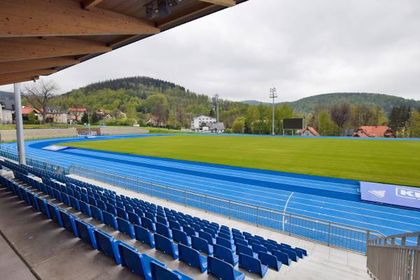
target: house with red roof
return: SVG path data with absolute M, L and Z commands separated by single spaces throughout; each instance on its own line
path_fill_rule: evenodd
M 396 137 L 394 133 L 390 127 L 386 126 L 362 126 L 355 130 L 353 134 L 354 137 L 377 137 L 394 138 Z
M 72 107 L 68 109 L 68 114 L 67 118 L 69 123 L 75 123 L 80 122 L 82 117 L 87 111 L 87 109 L 83 107 Z
M 301 137 L 302 136 L 312 136 L 312 137 L 316 136 L 320 136 L 320 135 L 315 128 L 314 128 L 310 126 L 309 126 L 305 128 L 300 132 Z

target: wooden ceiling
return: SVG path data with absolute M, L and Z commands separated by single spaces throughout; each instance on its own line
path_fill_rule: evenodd
M 175 27 L 179 25 L 245 1 L 245 0 L 81 0 L 0 0 L 0 85 L 39 79 L 39 76 L 49 75 L 68 67 L 82 62 L 93 57 Z M 168 1 L 174 4 L 169 8 L 169 13 L 157 13 L 147 14 L 147 8 L 158 1 Z

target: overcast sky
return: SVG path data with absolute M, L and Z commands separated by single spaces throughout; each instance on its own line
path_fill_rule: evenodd
M 102 80 L 139 75 L 157 78 L 177 83 L 195 92 L 210 95 L 219 94 L 222 98 L 237 100 L 255 99 L 268 102 L 269 87 L 275 86 L 279 95 L 278 101 L 291 101 L 307 96 L 330 92 L 370 92 L 391 94 L 420 100 L 420 0 L 410 0 L 250 0 L 244 3 L 119 49 L 58 73 L 49 77 L 58 83 L 63 92 Z M 1 88 L 11 90 L 10 86 Z

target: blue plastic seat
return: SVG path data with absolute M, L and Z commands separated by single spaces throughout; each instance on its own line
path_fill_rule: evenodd
M 254 257 L 258 256 L 257 255 L 250 247 L 238 244 L 236 247 L 236 251 L 238 255 L 240 254 L 244 254 Z
M 66 205 L 71 206 L 70 202 L 70 198 L 68 194 L 62 193 L 62 202 Z
M 155 280 L 193 280 L 193 279 L 177 271 L 172 271 L 164 266 L 162 266 L 154 262 L 150 263 L 152 279 Z
M 80 206 L 79 201 L 76 197 L 72 196 L 70 196 L 70 201 L 71 207 L 78 211 L 80 211 Z
M 280 251 L 287 254 L 290 259 L 295 262 L 299 261 L 298 260 L 298 258 L 296 252 L 292 251 L 294 250 L 285 249 L 281 248 Z
M 253 246 L 252 244 L 252 249 L 255 253 L 264 252 L 266 253 L 267 252 L 267 248 L 265 246 L 254 244 Z
M 216 244 L 213 246 L 214 252 L 214 256 L 229 263 L 235 267 L 239 260 L 239 257 L 230 249 L 220 245 Z
M 210 245 L 214 245 L 216 242 L 215 238 L 213 238 L 212 234 L 208 233 L 209 232 L 200 231 L 199 233 L 199 237 L 202 237 L 200 238 L 206 239 L 209 244 Z
M 260 260 L 251 256 L 243 254 L 239 254 L 239 267 L 244 269 L 249 272 L 258 274 L 260 277 L 264 277 L 268 270 L 267 266 L 262 264 Z
M 155 248 L 155 244 L 153 234 L 147 229 L 143 227 L 138 225 L 134 225 L 135 236 L 137 240 L 143 243 L 148 245 L 152 248 Z
M 129 221 L 133 224 L 137 225 L 141 225 L 141 221 L 139 216 L 136 213 L 132 212 L 128 212 Z
M 128 268 L 132 272 L 146 279 L 151 280 L 152 278 L 150 268 L 150 262 L 146 262 L 142 254 L 141 254 L 133 247 L 121 241 L 118 245 L 120 255 L 121 259 L 121 265 Z
M 234 242 L 237 247 L 239 245 L 248 246 L 248 242 L 244 240 L 236 239 L 235 238 Z
M 155 225 L 156 227 L 156 231 L 157 233 L 166 237 L 170 239 L 172 239 L 172 233 L 168 226 L 159 222 L 158 221 Z
M 191 227 L 189 226 L 183 226 L 183 230 L 187 235 L 191 237 L 196 236 L 198 236 L 197 232 Z
M 192 247 L 195 249 L 203 253 L 205 253 L 208 255 L 213 255 L 213 246 L 212 246 L 208 244 L 207 240 L 204 239 L 199 237 L 193 236 L 191 237 Z
M 276 250 L 271 253 L 279 260 L 277 261 L 279 261 L 283 264 L 287 265 L 288 267 L 291 263 L 291 261 L 289 257 L 286 253 Z
M 49 218 L 50 218 L 49 210 L 48 208 L 46 199 L 38 197 L 35 197 L 36 203 L 37 201 L 38 208 L 41 212 Z
M 76 217 L 71 214 L 68 213 L 63 211 L 64 210 L 59 210 L 59 211 L 63 225 L 64 228 L 71 232 L 76 236 L 78 236 L 78 233 L 77 228 L 75 222 Z
M 191 238 L 184 232 L 180 230 L 176 229 L 172 229 L 173 240 L 176 242 L 189 246 L 191 246 Z
M 57 223 L 61 226 L 63 226 L 63 224 L 60 216 L 58 212 L 58 207 L 49 203 L 47 203 L 48 210 L 50 215 L 50 217 L 53 221 Z
M 94 233 L 94 227 L 91 225 L 83 221 L 79 220 L 75 220 L 76 225 L 78 232 L 78 237 L 84 241 L 88 243 L 95 249 L 97 249 L 97 245 L 96 240 Z
M 91 210 L 91 214 L 93 218 L 101 222 L 103 222 L 103 217 L 102 210 L 99 208 L 95 206 L 91 206 L 90 208 Z
M 85 202 L 81 201 L 79 201 L 80 207 L 80 211 L 84 214 L 90 217 L 91 215 L 90 205 Z
M 258 257 L 262 264 L 266 265 L 270 268 L 275 269 L 273 270 L 279 271 L 281 267 L 281 263 L 277 258 L 277 257 L 273 255 L 268 253 L 260 252 L 258 255 Z
M 180 243 L 178 246 L 179 256 L 179 260 L 193 267 L 199 268 L 201 272 L 205 272 L 207 269 L 207 257 L 200 254 L 198 250 L 191 248 Z
M 177 247 L 170 239 L 166 237 L 156 233 L 155 235 L 154 233 L 155 247 L 156 249 L 168 255 L 172 256 L 173 259 L 178 259 L 178 251 Z
M 94 232 L 97 244 L 97 249 L 102 252 L 106 255 L 112 257 L 117 265 L 121 264 L 121 260 L 119 251 L 118 246 L 119 241 L 115 240 L 115 238 L 109 234 L 99 229 L 95 229 Z
M 236 246 L 234 245 L 230 239 L 223 238 L 221 237 L 217 237 L 216 240 L 216 244 L 224 246 L 234 251 L 236 250 Z
M 116 216 L 106 211 L 103 211 L 102 214 L 103 214 L 104 224 L 109 226 L 115 229 L 116 230 L 118 230 L 118 226 Z
M 298 251 L 302 252 L 303 257 L 304 256 L 308 256 L 307 251 L 304 249 L 297 247 L 296 246 L 295 250 Z
M 128 221 L 122 218 L 118 217 L 117 218 L 118 228 L 120 232 L 124 233 L 128 235 L 132 238 L 135 238 L 134 228 L 132 224 Z
M 175 221 L 169 221 L 169 226 L 172 230 L 176 229 L 178 230 L 182 230 L 182 228 L 180 224 L 181 223 L 179 223 Z
M 210 256 L 209 258 L 208 256 L 208 271 L 207 269 L 208 274 L 210 274 L 214 276 L 218 279 L 229 280 L 241 280 L 245 279 L 245 275 L 243 273 L 236 270 L 234 268 L 232 265 L 222 260 Z
M 156 228 L 154 222 L 150 219 L 146 217 L 142 217 L 141 220 L 141 225 L 145 228 L 149 229 L 150 231 L 155 232 L 156 230 Z
M 124 209 L 120 207 L 116 207 L 117 215 L 119 217 L 123 219 L 128 220 L 128 215 L 125 210 L 126 209 Z

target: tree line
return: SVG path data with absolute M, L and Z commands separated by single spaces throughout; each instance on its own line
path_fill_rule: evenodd
M 220 120 L 224 123 L 227 132 L 255 134 L 270 134 L 272 125 L 272 106 L 266 103 L 252 104 L 212 98 L 191 92 L 173 83 L 144 77 L 134 77 L 97 83 L 60 95 L 54 94 L 58 87 L 54 82 L 41 82 L 26 90 L 24 102 L 38 109 L 45 114 L 51 108 L 57 111 L 65 111 L 72 107 L 83 107 L 87 109 L 87 113 L 82 117 L 81 123 L 116 125 L 134 125 L 163 127 L 175 129 L 189 128 L 192 120 L 195 116 L 202 115 L 216 116 L 216 102 L 218 102 Z M 274 109 L 275 121 L 274 125 L 276 134 L 283 134 L 282 118 L 303 117 L 307 125 L 315 128 L 321 135 L 330 136 L 349 135 L 355 128 L 365 125 L 388 125 L 401 137 L 420 137 L 419 126 L 419 108 L 413 108 L 406 105 L 394 106 L 388 114 L 379 106 L 352 104 L 341 102 L 333 105 L 325 106 L 318 105 L 309 113 L 296 112 L 291 105 L 287 103 L 275 105 Z

